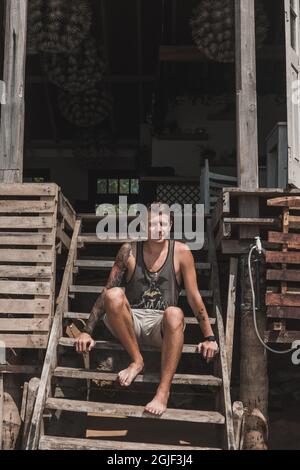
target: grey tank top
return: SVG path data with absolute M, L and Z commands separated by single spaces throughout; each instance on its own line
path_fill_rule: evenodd
M 179 295 L 181 289 L 177 281 L 174 266 L 174 252 L 175 240 L 169 240 L 168 247 L 168 253 L 165 261 L 161 268 L 156 272 L 150 272 L 145 265 L 143 254 L 143 242 L 139 240 L 136 244 L 136 264 L 134 272 L 129 281 L 125 283 L 125 294 L 132 308 L 144 309 L 163 310 L 170 306 L 177 306 Z

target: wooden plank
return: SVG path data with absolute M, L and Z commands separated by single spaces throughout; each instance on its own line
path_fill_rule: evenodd
M 293 293 L 279 294 L 270 292 L 268 293 L 267 291 L 266 296 L 266 305 L 269 306 L 278 306 L 295 307 L 299 307 L 300 305 L 300 293 Z
M 28 386 L 28 396 L 26 404 L 25 415 L 23 431 L 22 442 L 22 449 L 24 449 L 26 445 L 29 428 L 32 416 L 34 405 L 38 391 L 40 380 L 37 378 L 32 378 L 29 383 Z
M 22 401 L 20 414 L 21 422 L 24 423 L 25 417 L 26 405 L 28 393 L 28 382 L 24 382 L 23 388 Z
M 223 321 L 219 308 L 217 303 L 216 308 L 216 316 L 217 320 L 216 324 L 217 328 L 217 336 L 219 344 L 219 357 L 222 377 L 223 387 L 221 388 L 222 398 L 223 411 L 225 416 L 226 428 L 226 446 L 228 450 L 235 450 L 234 430 L 233 425 L 233 419 L 231 398 L 230 391 L 230 384 L 228 370 L 228 363 L 226 347 L 225 336 Z
M 0 334 L 0 341 L 4 342 L 7 348 L 13 348 L 18 349 L 22 348 L 29 349 L 35 349 L 37 348 L 42 349 L 46 349 L 48 340 L 48 335 L 38 335 L 6 334 Z
M 234 332 L 235 320 L 236 293 L 237 285 L 238 263 L 238 258 L 231 258 L 230 261 L 229 279 L 228 292 L 227 308 L 226 323 L 226 349 L 228 365 L 228 369 L 229 383 L 231 380 L 232 361 L 233 353 Z
M 0 299 L 0 313 L 9 314 L 30 314 L 49 315 L 50 311 L 50 301 L 47 299 L 33 299 L 29 300 L 21 299 Z
M 233 405 L 233 412 L 234 428 L 235 442 L 235 446 L 236 450 L 242 450 L 242 444 L 244 428 L 244 421 L 245 411 L 244 406 L 242 402 L 234 402 Z
M 21 245 L 25 246 L 38 245 L 47 245 L 52 246 L 52 237 L 51 233 L 47 234 L 48 233 L 34 233 L 6 232 L 2 232 L 0 235 L 0 245 Z
M 54 183 L 20 183 L 22 184 L 14 183 L 11 184 L 7 183 L 3 184 L 2 182 L 0 185 L 0 196 L 20 196 L 24 197 L 29 196 L 55 196 L 59 187 Z
M 36 216 L 29 217 L 23 216 L 25 217 L 13 217 L 15 216 L 8 217 L 0 216 L 0 229 L 31 229 L 48 228 L 52 228 L 52 220 L 51 216 L 44 216 L 40 217 Z
M 135 241 L 135 240 L 128 238 L 122 238 L 116 237 L 112 238 L 112 237 L 104 239 L 100 239 L 97 235 L 86 235 L 86 234 L 78 237 L 78 242 L 82 244 L 117 244 L 130 243 Z
M 31 295 L 50 295 L 50 282 L 42 282 L 20 281 L 0 281 L 0 294 L 8 294 Z
M 300 234 L 291 233 L 275 232 L 269 232 L 268 235 L 268 240 L 270 243 L 283 244 L 287 244 L 287 247 L 291 249 L 300 249 Z
M 52 275 L 51 266 L 26 266 L 4 265 L 0 265 L 0 277 L 13 278 L 17 277 L 22 278 L 34 278 L 38 279 L 51 278 Z
M 41 367 L 37 366 L 21 365 L 12 365 L 8 364 L 2 365 L 0 363 L 0 372 L 4 374 L 12 374 L 29 375 L 33 376 L 34 375 L 39 375 L 41 371 Z
M 237 198 L 245 196 L 253 196 L 261 198 L 268 198 L 275 197 L 281 195 L 300 195 L 300 189 L 291 189 L 287 190 L 279 188 L 249 188 L 245 189 L 238 187 L 234 187 L 232 188 L 226 188 L 226 192 L 227 190 L 231 196 Z
M 300 320 L 300 307 L 291 307 L 279 306 L 271 305 L 267 307 L 267 315 L 269 318 L 290 319 L 296 319 Z
M 238 174 L 238 186 L 245 190 L 259 188 L 258 153 L 257 99 L 256 80 L 256 56 L 255 33 L 255 10 L 253 0 L 235 0 L 235 13 L 236 49 L 235 58 L 236 68 L 237 122 L 237 152 Z M 255 219 L 259 214 L 259 204 L 257 198 L 245 198 L 241 197 L 239 201 L 239 213 L 240 217 L 252 217 Z M 240 227 L 240 239 L 252 238 L 260 233 L 256 224 L 246 224 Z
M 76 220 L 76 214 L 73 208 L 69 202 L 64 196 L 61 190 L 59 191 L 58 202 L 58 211 L 67 223 L 71 229 L 74 229 L 75 224 Z
M 7 183 L 22 182 L 23 162 L 24 132 L 25 104 L 25 75 L 26 53 L 27 19 L 28 1 L 9 0 L 5 4 L 5 38 L 4 57 L 3 80 L 6 84 L 6 104 L 1 107 L 0 148 L 0 178 L 2 182 Z
M 75 319 L 88 320 L 89 316 L 90 318 L 90 313 L 70 312 L 65 312 L 64 314 L 64 318 L 67 319 Z M 185 317 L 185 323 L 188 325 L 199 325 L 199 323 L 197 319 L 193 317 Z M 215 318 L 209 318 L 210 324 L 214 325 L 216 321 Z
M 266 254 L 266 262 L 269 263 L 290 264 L 300 264 L 300 252 L 285 252 L 267 251 Z
M 77 250 L 77 242 L 81 227 L 81 221 L 76 221 L 75 224 L 71 244 L 67 261 L 59 294 L 56 302 L 57 306 L 51 330 L 45 359 L 42 372 L 40 385 L 35 404 L 30 427 L 26 444 L 26 450 L 36 450 L 40 439 L 42 419 L 45 402 L 49 394 L 51 383 L 52 374 L 57 364 L 57 353 L 58 339 L 62 332 L 62 326 L 63 312 L 65 308 L 69 284 L 71 283 L 73 265 Z
M 0 200 L 0 213 L 8 213 L 12 214 L 19 213 L 41 213 L 39 214 L 48 213 L 53 213 L 55 205 L 54 201 L 35 201 L 27 200 L 29 201 L 17 200 Z
M 123 346 L 119 343 L 111 341 L 95 341 L 95 349 L 106 350 L 112 350 L 123 351 L 124 350 Z M 76 339 L 63 337 L 59 339 L 59 345 L 66 347 L 74 347 Z M 183 347 L 183 353 L 190 354 L 196 354 L 196 346 L 193 344 L 185 344 Z M 160 352 L 160 350 L 149 346 L 142 346 L 141 349 L 143 351 L 156 352 Z
M 300 227 L 300 216 L 291 216 L 290 214 L 289 219 L 289 224 L 290 228 L 294 229 L 298 229 L 299 231 Z
M 60 410 L 84 413 L 96 413 L 105 416 L 119 416 L 141 418 L 167 420 L 214 424 L 224 424 L 224 418 L 220 413 L 212 411 L 189 410 L 173 409 L 169 408 L 162 416 L 156 416 L 145 412 L 143 406 L 126 405 L 106 403 L 96 402 L 91 402 L 75 400 L 48 398 L 45 406 L 47 409 Z
M 71 240 L 67 234 L 64 231 L 61 226 L 62 225 L 58 225 L 57 228 L 57 237 L 64 245 L 67 249 L 68 251 L 70 248 Z
M 80 259 L 75 261 L 74 265 L 75 267 L 95 269 L 108 269 L 112 268 L 115 259 L 107 260 Z M 203 262 L 195 262 L 195 267 L 197 271 L 203 271 L 210 270 L 211 268 L 211 263 Z
M 91 370 L 75 368 L 57 367 L 54 372 L 55 377 L 73 378 L 76 379 L 78 378 L 90 380 L 96 380 L 112 382 L 117 381 L 118 374 L 104 372 L 100 372 L 96 370 Z M 196 385 L 218 387 L 222 385 L 222 379 L 209 375 L 197 375 L 179 374 L 175 374 L 172 383 L 177 384 Z M 135 379 L 135 383 L 159 383 L 160 379 L 160 374 L 149 374 L 145 373 L 140 375 Z
M 91 293 L 101 293 L 105 287 L 106 286 L 98 286 L 78 285 L 71 285 L 69 289 L 70 294 L 71 293 L 86 293 L 84 294 Z M 204 290 L 200 291 L 202 297 L 204 298 L 208 298 L 212 297 L 212 291 L 207 290 Z M 186 296 L 186 292 L 183 288 L 181 292 L 180 291 L 180 296 Z
M 267 272 L 266 276 L 267 280 L 281 281 L 300 282 L 300 271 L 298 270 L 289 270 L 285 269 L 279 270 L 269 269 L 271 270 L 267 270 Z
M 0 261 L 9 262 L 22 262 L 37 263 L 35 262 L 43 263 L 47 263 L 51 262 L 52 258 L 52 254 L 51 250 L 40 250 L 22 249 L 24 250 L 18 249 L 0 249 Z
M 235 218 L 231 217 L 226 217 L 228 218 L 224 218 L 224 223 L 230 224 L 232 225 L 236 225 L 263 226 L 274 226 L 279 225 L 279 219 L 277 218 L 270 218 L 250 217 L 252 218 L 242 217 Z
M 279 332 L 271 331 L 266 331 L 264 337 L 264 338 L 267 343 L 280 344 L 291 344 L 295 341 L 299 341 L 300 339 L 300 331 L 284 331 L 283 335 L 278 333 Z
M 42 436 L 39 445 L 39 450 L 70 450 L 74 451 L 85 450 L 108 450 L 129 451 L 135 451 L 138 449 L 142 451 L 149 450 L 157 450 L 166 451 L 174 450 L 182 452 L 191 450 L 195 451 L 214 450 L 221 450 L 216 448 L 209 448 L 185 445 L 180 446 L 165 444 L 161 444 L 137 442 L 115 441 L 88 439 L 71 438 L 50 436 Z
M 12 318 L 6 319 L 0 318 L 0 332 L 6 331 L 15 332 L 38 331 L 48 331 L 50 326 L 49 319 L 16 319 Z
M 285 196 L 279 198 L 271 199 L 267 201 L 267 205 L 273 207 L 284 207 L 291 208 L 295 210 L 300 210 L 300 197 L 298 196 Z

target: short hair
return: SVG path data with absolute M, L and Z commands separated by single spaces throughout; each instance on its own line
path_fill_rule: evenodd
M 157 200 L 147 204 L 146 206 L 148 211 L 151 211 L 152 207 L 152 205 L 164 206 L 168 206 L 169 208 L 169 204 L 166 202 L 161 200 Z M 174 220 L 174 216 L 173 211 L 171 211 L 169 212 L 170 220 L 171 224 L 173 224 Z

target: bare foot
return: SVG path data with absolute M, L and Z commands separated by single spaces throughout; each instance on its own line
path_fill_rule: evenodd
M 145 410 L 145 411 L 149 413 L 157 416 L 161 416 L 166 410 L 169 397 L 169 393 L 162 393 L 158 392 L 152 401 L 146 405 Z
M 128 387 L 130 386 L 137 376 L 143 369 L 144 366 L 143 363 L 137 363 L 133 362 L 125 369 L 119 372 L 118 377 L 119 382 L 121 386 Z

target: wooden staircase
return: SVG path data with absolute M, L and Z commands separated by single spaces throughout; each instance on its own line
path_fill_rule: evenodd
M 81 357 L 74 350 L 75 339 L 65 333 L 88 318 L 90 308 L 101 291 L 118 247 L 116 243 L 103 242 L 84 230 L 88 226 L 82 218 L 76 221 L 67 262 L 58 300 L 40 383 L 25 447 L 29 449 L 110 449 L 126 450 L 147 449 L 193 450 L 206 449 L 235 449 L 230 391 L 223 322 L 216 294 L 216 265 L 211 241 L 207 259 L 197 261 L 197 270 L 201 276 L 201 285 L 205 286 L 202 292 L 211 316 L 211 321 L 220 346 L 220 353 L 213 366 L 207 366 L 195 351 L 199 338 L 199 326 L 188 310 L 184 291 L 181 297 L 181 302 L 187 312 L 187 324 L 184 348 L 178 371 L 174 378 L 169 409 L 162 417 L 154 417 L 144 413 L 144 406 L 147 402 L 146 394 L 153 394 L 159 379 L 158 361 L 159 351 L 145 347 L 145 372 L 138 376 L 133 386 L 125 391 L 116 385 L 117 371 L 113 361 L 109 367 L 90 366 L 94 355 L 105 352 L 114 358 L 115 354 L 128 359 L 121 345 L 115 340 L 105 337 L 96 341 L 96 345 L 89 357 L 84 356 L 84 366 Z M 129 426 L 133 421 L 135 432 L 115 441 L 116 434 L 83 432 L 81 436 L 74 437 L 70 425 L 64 426 L 65 415 L 72 416 L 83 416 L 89 419 L 116 421 Z M 192 440 L 183 442 L 180 438 L 157 439 L 158 421 L 160 426 L 169 426 L 178 436 L 183 428 L 194 429 Z M 177 395 L 197 404 L 191 409 L 175 400 Z M 54 415 L 60 417 L 54 433 L 50 430 Z M 208 445 L 203 442 L 207 433 L 212 433 L 212 443 Z M 209 397 L 210 407 L 202 407 L 202 397 Z M 84 384 L 84 392 L 78 397 L 79 384 Z M 68 387 L 59 386 L 62 380 L 68 383 Z M 91 388 L 95 381 L 101 386 Z M 64 357 L 68 357 L 68 365 L 64 364 Z M 70 390 L 77 391 L 77 395 L 71 394 Z M 90 305 L 84 311 L 82 305 Z M 57 390 L 64 391 L 58 397 Z M 207 287 L 203 282 L 207 278 Z M 102 252 L 106 256 L 98 256 Z M 136 436 L 131 440 L 130 435 Z

